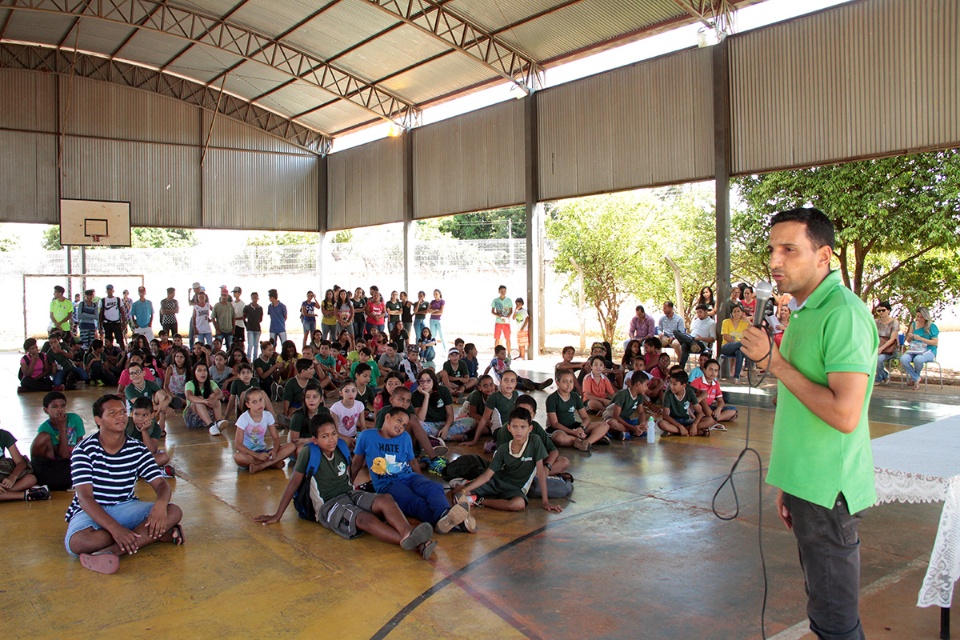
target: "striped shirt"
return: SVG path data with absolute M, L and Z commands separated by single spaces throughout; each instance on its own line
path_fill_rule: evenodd
M 162 477 L 161 471 L 150 452 L 142 443 L 128 437 L 120 450 L 115 454 L 111 455 L 104 450 L 99 439 L 99 434 L 94 434 L 83 439 L 73 451 L 71 458 L 71 476 L 74 487 L 90 483 L 93 487 L 93 497 L 103 508 L 136 499 L 134 491 L 138 476 L 148 482 Z M 69 521 L 82 510 L 78 497 L 75 495 L 65 515 L 65 520 Z

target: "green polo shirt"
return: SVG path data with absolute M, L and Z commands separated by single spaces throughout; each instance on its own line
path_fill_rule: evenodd
M 873 320 L 864 303 L 842 284 L 839 272 L 834 270 L 818 286 L 801 307 L 792 313 L 780 350 L 785 359 L 807 378 L 816 384 L 828 386 L 828 372 L 857 372 L 868 376 L 868 384 L 860 421 L 853 433 L 844 434 L 825 423 L 799 401 L 782 383 L 778 383 L 778 397 L 771 456 L 766 481 L 792 495 L 826 508 L 832 508 L 839 493 L 844 495 L 851 513 L 856 513 L 874 504 L 877 500 L 868 419 L 868 409 L 873 388 L 878 338 Z

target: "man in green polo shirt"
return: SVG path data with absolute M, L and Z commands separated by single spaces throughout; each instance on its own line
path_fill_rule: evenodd
M 767 483 L 779 488 L 777 508 L 780 518 L 797 539 L 808 598 L 807 610 L 811 629 L 819 638 L 848 639 L 864 638 L 858 611 L 860 562 L 857 513 L 876 502 L 867 409 L 872 391 L 878 339 L 871 315 L 862 301 L 843 285 L 838 272 L 829 270 L 834 244 L 834 224 L 819 210 L 810 208 L 779 212 L 772 218 L 769 243 L 771 273 L 780 293 L 792 293 L 795 307 L 779 350 L 762 330 L 752 327 L 743 335 L 742 348 L 746 356 L 778 378 L 778 397 Z

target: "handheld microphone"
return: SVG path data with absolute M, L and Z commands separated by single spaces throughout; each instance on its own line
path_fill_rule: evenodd
M 768 314 L 768 306 L 773 296 L 773 288 L 771 284 L 765 281 L 761 280 L 754 285 L 754 292 L 756 296 L 756 304 L 753 321 L 755 327 L 761 328 L 764 320 Z

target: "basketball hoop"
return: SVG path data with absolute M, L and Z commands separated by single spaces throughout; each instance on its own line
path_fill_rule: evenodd
M 100 244 L 102 236 L 100 235 L 96 235 L 96 234 L 91 236 L 94 245 L 95 244 Z

